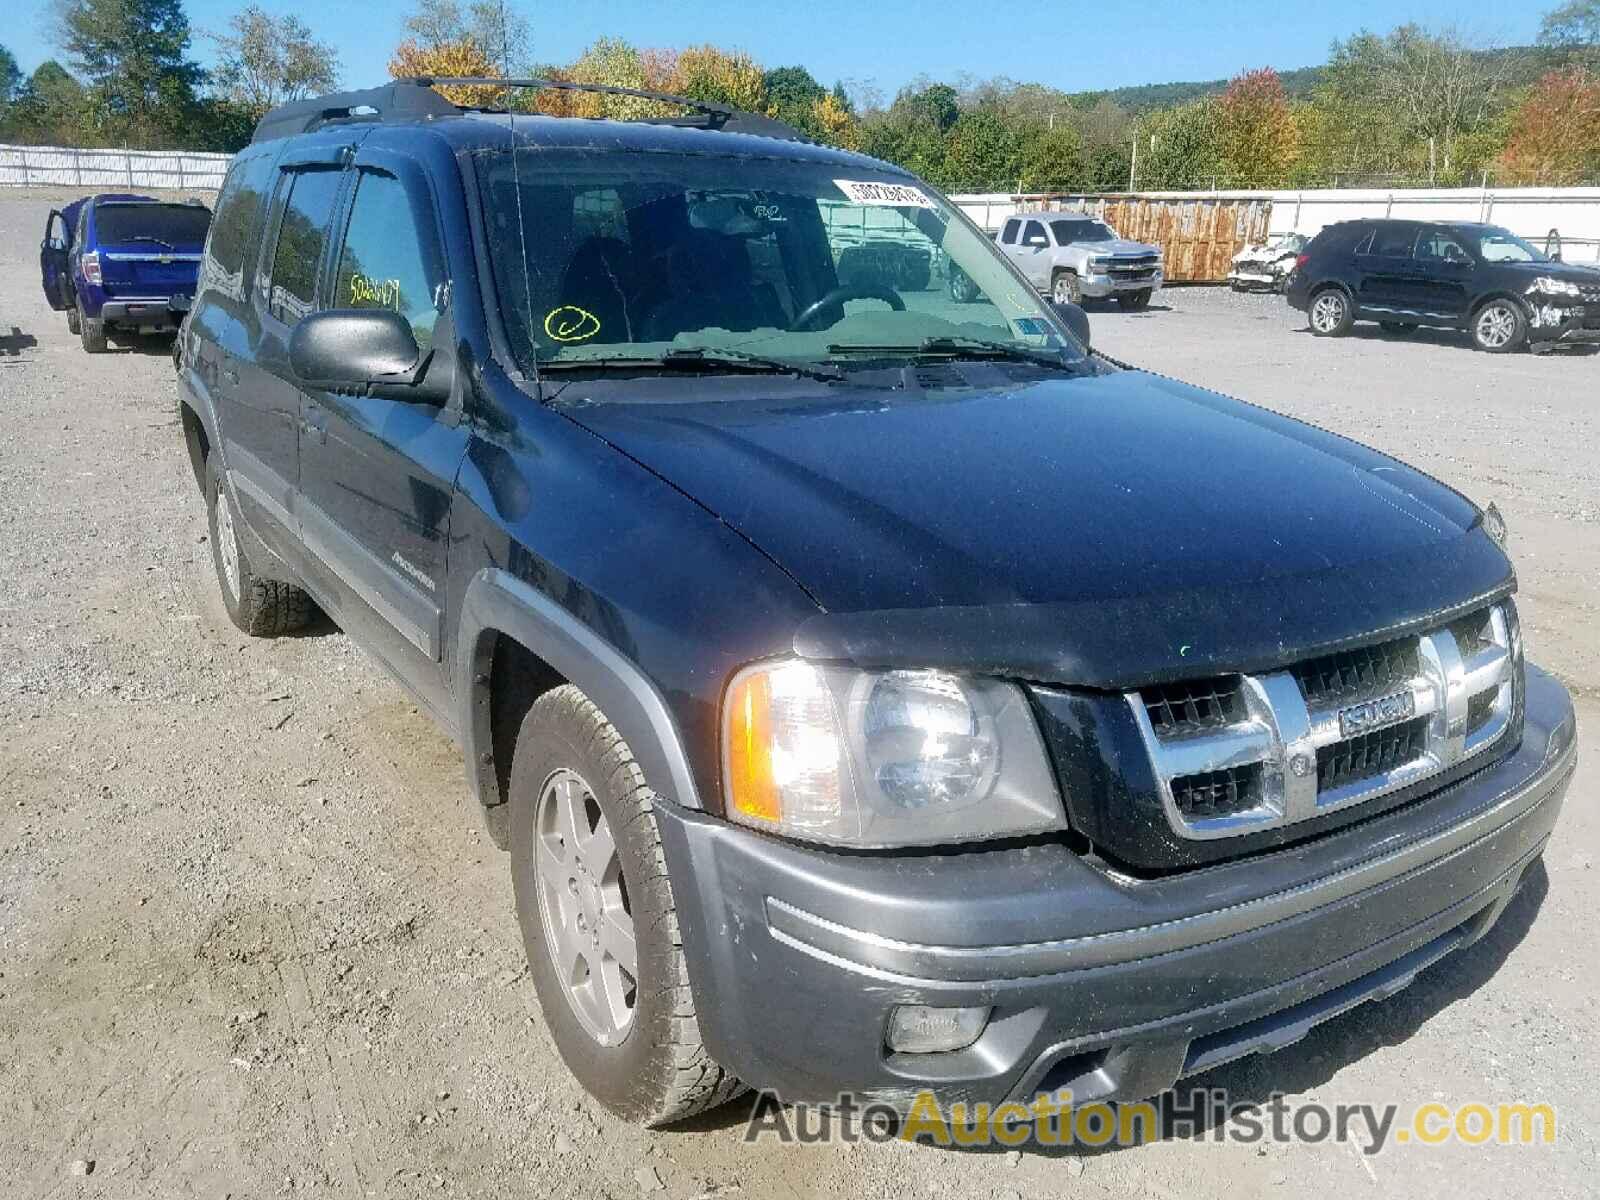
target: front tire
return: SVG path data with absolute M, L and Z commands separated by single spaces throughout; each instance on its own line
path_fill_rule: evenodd
M 1353 309 L 1347 296 L 1339 289 L 1329 287 L 1318 293 L 1312 298 L 1308 313 L 1308 321 L 1313 335 L 1323 337 L 1338 337 L 1348 333 L 1354 321 Z
M 1479 349 L 1489 353 L 1511 353 L 1522 349 L 1528 341 L 1528 325 L 1526 316 L 1518 304 L 1508 299 L 1502 298 L 1489 301 L 1475 313 L 1472 320 L 1471 331 L 1474 343 Z
M 955 302 L 961 304 L 974 302 L 979 296 L 978 286 L 965 272 L 952 265 L 949 272 L 948 285 L 950 297 Z
M 243 549 L 231 492 L 220 474 L 215 454 L 207 458 L 205 480 L 212 557 L 228 618 L 242 631 L 252 636 L 277 636 L 297 631 L 307 625 L 314 610 L 309 595 L 297 585 L 256 576 Z
M 1082 293 L 1081 282 L 1074 271 L 1057 271 L 1052 279 L 1051 299 L 1056 303 L 1068 303 L 1082 305 Z
M 531 706 L 518 734 L 510 781 L 510 840 L 517 913 L 540 1006 L 564 1062 L 587 1091 L 622 1118 L 652 1126 L 672 1123 L 721 1104 L 743 1088 L 739 1081 L 711 1059 L 700 1038 L 676 908 L 654 813 L 653 796 L 625 741 L 595 704 L 575 686 L 565 685 L 544 694 Z

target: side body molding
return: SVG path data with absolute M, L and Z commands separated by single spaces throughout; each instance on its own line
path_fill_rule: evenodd
M 519 641 L 592 699 L 603 710 L 627 742 L 652 789 L 666 799 L 690 810 L 702 808 L 678 730 L 662 695 L 641 670 L 566 609 L 501 568 L 483 568 L 468 583 L 461 609 L 456 694 L 466 706 L 460 724 L 469 785 L 481 804 L 492 806 L 501 803 L 494 766 L 489 677 L 495 633 Z

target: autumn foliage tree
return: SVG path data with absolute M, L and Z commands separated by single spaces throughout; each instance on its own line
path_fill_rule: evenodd
M 1547 73 L 1533 87 L 1513 114 L 1511 131 L 1499 164 L 1509 181 L 1526 184 L 1567 185 L 1594 179 L 1600 172 L 1600 80 L 1581 67 Z
M 1274 70 L 1267 68 L 1245 72 L 1232 80 L 1217 103 L 1217 137 L 1221 170 L 1233 186 L 1248 187 L 1270 185 L 1284 178 L 1295 158 L 1298 138 L 1294 117 L 1280 78 Z
M 393 78 L 454 76 L 458 77 L 501 78 L 502 74 L 485 49 L 472 36 L 426 45 L 411 37 L 399 44 L 389 65 L 389 72 Z M 490 86 L 439 86 L 439 92 L 454 103 L 471 107 L 490 107 L 504 103 L 506 89 Z

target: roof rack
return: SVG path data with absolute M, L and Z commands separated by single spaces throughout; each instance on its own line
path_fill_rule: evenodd
M 269 111 L 258 124 L 251 141 L 258 142 L 304 133 L 335 121 L 407 121 L 471 111 L 504 111 L 455 105 L 433 88 L 437 86 L 467 86 L 568 91 L 621 96 L 681 106 L 703 117 L 703 121 L 676 117 L 639 118 L 640 123 L 690 125 L 722 131 L 747 133 L 796 141 L 810 141 L 801 131 L 783 122 L 723 105 L 668 93 L 608 85 L 533 78 L 514 79 L 466 76 L 419 76 L 397 80 L 385 86 L 289 103 Z

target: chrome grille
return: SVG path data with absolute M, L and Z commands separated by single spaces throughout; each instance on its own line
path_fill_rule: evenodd
M 1171 786 L 1175 805 L 1184 816 L 1191 820 L 1231 816 L 1254 807 L 1261 801 L 1262 764 L 1252 764 L 1248 766 L 1232 768 L 1174 779 Z
M 1223 727 L 1244 719 L 1246 713 L 1240 677 L 1232 676 L 1219 679 L 1163 686 L 1145 690 L 1142 694 L 1153 730 L 1163 737 Z
M 1316 706 L 1381 694 L 1386 689 L 1397 688 L 1417 675 L 1419 667 L 1417 640 L 1409 639 L 1322 657 L 1295 665 L 1291 669 L 1309 705 Z
M 1481 610 L 1421 635 L 1307 660 L 1268 674 L 1231 676 L 1148 688 L 1127 696 L 1153 762 L 1169 820 L 1180 835 L 1192 838 L 1227 837 L 1305 820 L 1421 782 L 1489 748 L 1510 728 L 1513 688 L 1521 659 L 1513 610 L 1508 602 Z

